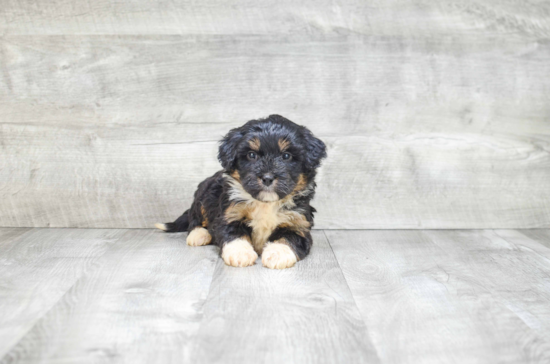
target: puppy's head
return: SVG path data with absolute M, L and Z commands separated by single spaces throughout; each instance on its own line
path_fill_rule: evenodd
M 241 127 L 233 129 L 222 139 L 219 149 L 218 158 L 226 172 L 235 178 L 251 196 L 260 201 L 275 201 L 283 198 L 294 191 L 305 188 L 309 179 L 313 177 L 322 159 L 326 157 L 326 148 L 324 143 L 313 135 L 306 127 L 300 126 L 279 115 L 270 115 L 267 119 L 251 120 Z

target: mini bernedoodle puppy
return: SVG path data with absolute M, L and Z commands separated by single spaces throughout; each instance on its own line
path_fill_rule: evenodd
M 313 214 L 315 210 L 309 203 L 314 196 L 316 171 L 326 154 L 325 144 L 308 130 L 279 115 L 270 115 L 267 119 L 251 120 L 241 127 L 233 129 L 221 140 L 218 157 L 223 169 L 199 184 L 191 207 L 172 223 L 156 224 L 156 227 L 166 232 L 179 232 L 188 231 L 187 244 L 191 246 L 200 246 L 212 243 L 220 247 L 220 254 L 226 264 L 235 267 L 246 267 L 254 264 L 260 253 L 263 266 L 274 269 L 291 268 L 297 261 L 306 258 L 313 242 L 310 231 L 313 225 Z

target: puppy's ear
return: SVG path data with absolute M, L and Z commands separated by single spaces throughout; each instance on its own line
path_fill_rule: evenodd
M 327 157 L 326 148 L 324 142 L 314 136 L 309 129 L 305 128 L 304 127 L 303 134 L 305 141 L 305 146 L 306 154 L 304 159 L 305 163 L 305 167 L 310 170 L 318 168 L 322 159 Z
M 220 142 L 218 154 L 218 159 L 225 170 L 228 171 L 236 167 L 236 162 L 238 154 L 238 146 L 240 141 L 244 134 L 242 127 L 231 129 L 228 133 Z

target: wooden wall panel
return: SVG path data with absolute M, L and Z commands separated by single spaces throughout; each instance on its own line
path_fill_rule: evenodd
M 548 7 L 507 1 L 486 5 L 395 1 L 369 5 L 363 2 L 335 2 L 333 7 L 304 3 L 254 2 L 238 8 L 225 1 L 194 6 L 160 2 L 87 2 L 82 10 L 77 1 L 57 1 L 47 8 L 28 1 L 4 1 L 0 13 L 0 57 L 0 226 L 141 227 L 172 219 L 187 207 L 197 183 L 220 168 L 215 158 L 217 140 L 229 129 L 250 119 L 278 113 L 308 127 L 327 142 L 330 154 L 320 173 L 318 193 L 314 204 L 318 209 L 317 228 L 517 228 L 550 226 L 550 77 L 550 55 Z
M 0 34 L 10 35 L 19 34 L 43 35 L 62 34 L 217 34 L 343 34 L 354 33 L 372 35 L 461 35 L 480 31 L 507 35 L 516 33 L 546 37 L 550 36 L 550 26 L 548 19 L 550 12 L 550 4 L 544 1 L 488 0 L 481 2 L 473 0 L 454 1 L 448 0 L 380 0 L 367 2 L 360 0 L 209 0 L 201 1 L 183 0 L 179 1 L 157 0 L 97 0 L 93 1 L 73 0 L 51 0 L 44 2 L 29 0 L 2 0 L 0 10 Z

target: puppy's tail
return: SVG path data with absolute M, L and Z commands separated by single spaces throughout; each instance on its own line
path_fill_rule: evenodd
M 189 210 L 187 210 L 179 217 L 173 222 L 171 223 L 157 223 L 156 222 L 155 227 L 168 233 L 183 232 L 187 231 L 189 224 L 189 220 L 188 213 L 189 215 Z

